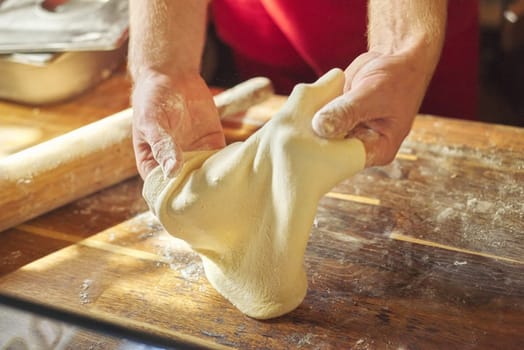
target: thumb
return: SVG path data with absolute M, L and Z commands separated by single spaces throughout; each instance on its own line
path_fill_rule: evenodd
M 319 110 L 314 116 L 312 120 L 312 128 L 317 135 L 324 138 L 345 138 L 363 118 L 363 114 L 359 110 L 357 102 L 353 97 L 351 93 L 347 93 L 332 100 Z
M 386 164 L 390 162 L 396 151 L 393 140 L 390 136 L 392 127 L 391 122 L 387 117 L 381 115 L 380 109 L 383 105 L 383 101 L 376 101 L 377 95 L 373 93 L 368 89 L 365 88 L 361 89 L 354 89 L 336 98 L 327 104 L 314 115 L 312 122 L 312 127 L 314 131 L 318 136 L 329 139 L 350 137 L 360 139 L 363 143 L 366 150 L 366 165 L 369 166 Z

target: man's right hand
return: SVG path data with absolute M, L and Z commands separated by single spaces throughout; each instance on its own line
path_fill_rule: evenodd
M 204 80 L 197 74 L 191 74 L 174 78 L 157 72 L 149 72 L 142 73 L 135 82 L 132 95 L 133 115 L 133 143 L 138 171 L 143 179 L 157 166 L 161 166 L 166 177 L 174 177 L 183 165 L 183 151 L 189 151 L 221 148 L 225 146 L 225 140 L 219 117 L 211 94 Z

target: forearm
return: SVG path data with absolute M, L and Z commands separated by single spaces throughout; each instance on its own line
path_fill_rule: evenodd
M 130 32 L 129 69 L 132 77 L 135 81 L 147 72 L 156 72 L 170 76 L 174 76 L 187 73 L 198 74 L 200 67 L 200 63 L 205 37 L 207 8 L 209 0 L 178 1 L 174 0 L 130 0 Z
M 389 1 L 377 0 L 369 0 L 368 19 L 368 39 L 369 51 L 385 54 L 402 54 L 415 55 L 429 75 L 431 75 L 439 59 L 444 40 L 447 12 L 447 0 L 393 0 Z

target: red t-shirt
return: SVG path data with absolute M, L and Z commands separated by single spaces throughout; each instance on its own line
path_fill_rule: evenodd
M 367 0 L 324 0 L 320 1 L 298 0 L 213 0 L 213 20 L 219 37 L 232 49 L 237 68 L 243 79 L 258 75 L 266 76 L 272 80 L 278 93 L 289 93 L 293 86 L 300 82 L 312 82 L 333 67 L 344 69 L 360 54 L 366 51 Z M 476 116 L 478 75 L 478 0 L 450 0 L 448 8 L 448 22 L 445 43 L 440 62 L 428 90 L 420 112 L 453 117 L 471 119 Z

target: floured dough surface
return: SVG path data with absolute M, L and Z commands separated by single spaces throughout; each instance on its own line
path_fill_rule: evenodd
M 175 179 L 165 179 L 159 166 L 145 180 L 144 195 L 151 209 L 169 233 L 188 242 L 202 257 L 207 278 L 214 288 L 245 314 L 255 318 L 264 319 L 276 317 L 291 311 L 301 303 L 307 291 L 307 280 L 303 265 L 304 255 L 319 199 L 334 186 L 363 168 L 365 163 L 364 145 L 357 139 L 328 140 L 317 137 L 311 127 L 311 121 L 316 111 L 343 92 L 344 76 L 342 70 L 336 69 L 329 72 L 312 85 L 301 84 L 297 86 L 284 106 L 266 125 L 244 142 L 232 144 L 219 151 L 186 152 L 184 168 Z

